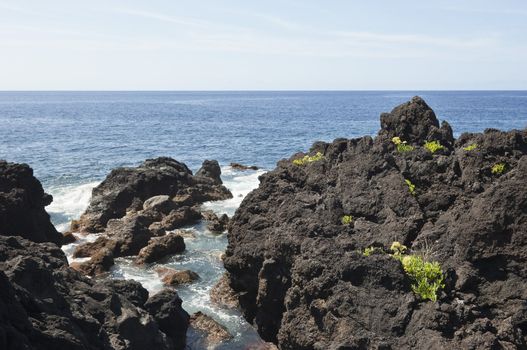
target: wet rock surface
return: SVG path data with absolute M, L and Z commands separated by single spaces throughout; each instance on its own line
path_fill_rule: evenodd
M 174 234 L 168 234 L 161 237 L 152 238 L 147 246 L 140 251 L 136 260 L 136 263 L 140 264 L 151 263 L 155 262 L 170 255 L 181 253 L 185 250 L 185 244 L 182 236 Z
M 234 163 L 230 163 L 231 168 L 235 169 L 236 170 L 243 170 L 241 171 L 250 170 L 259 170 L 259 167 L 252 165 L 254 166 L 249 166 L 238 163 L 232 162 Z
M 190 324 L 192 328 L 196 330 L 203 335 L 202 343 L 201 345 L 207 348 L 213 348 L 219 344 L 233 338 L 233 336 L 229 333 L 227 329 L 220 324 L 211 317 L 199 311 L 190 316 Z
M 199 275 L 191 270 L 179 270 L 171 268 L 164 267 L 156 268 L 156 271 L 165 285 L 171 287 L 176 287 L 183 284 L 188 284 L 193 282 L 199 279 Z
M 220 234 L 227 230 L 230 220 L 226 214 L 218 215 L 212 211 L 203 211 L 202 214 L 203 219 L 207 221 L 207 229 L 213 233 Z
M 90 263 L 75 265 L 78 270 L 100 275 L 114 264 L 107 264 L 111 260 L 106 256 L 103 263 L 99 251 L 110 251 L 114 258 L 139 255 L 135 261 L 140 264 L 151 263 L 170 255 L 182 252 L 185 246 L 182 237 L 176 238 L 169 232 L 197 222 L 202 218 L 199 205 L 206 201 L 231 198 L 232 194 L 221 182 L 221 170 L 217 161 L 206 160 L 195 176 L 185 165 L 173 159 L 165 157 L 147 160 L 137 168 L 120 168 L 113 170 L 101 184 L 93 190 L 92 198 L 88 208 L 79 220 L 72 221 L 72 227 L 80 231 L 102 233 L 95 241 L 79 245 L 73 253 L 74 257 L 92 257 Z
M 449 348 L 477 349 L 484 348 L 527 348 L 527 342 L 527 144 L 527 130 L 503 132 L 491 129 L 476 134 L 463 134 L 456 141 L 447 122 L 439 123 L 434 113 L 421 98 L 417 97 L 381 116 L 381 130 L 376 138 L 338 139 L 331 143 L 316 142 L 308 154 L 322 153 L 322 159 L 301 165 L 293 165 L 293 160 L 304 156 L 300 154 L 279 162 L 276 169 L 260 177 L 260 187 L 246 197 L 232 219 L 228 235 L 229 244 L 224 260 L 230 286 L 235 291 L 245 318 L 255 325 L 263 340 L 275 342 L 282 349 L 319 349 L 342 348 L 350 349 Z M 398 261 L 386 253 L 394 240 L 403 243 L 413 251 L 440 263 L 445 277 L 445 288 L 439 293 L 437 302 L 420 300 L 412 291 L 409 278 Z M 407 152 L 400 152 L 392 141 L 395 136 L 415 148 Z M 442 148 L 433 153 L 422 146 L 427 141 L 439 141 Z M 378 246 L 384 253 L 365 256 L 362 251 L 369 246 Z M 499 162 L 505 164 L 503 173 L 492 171 Z M 350 216 L 351 221 L 343 225 L 343 216 Z M 405 179 L 415 186 L 413 195 Z

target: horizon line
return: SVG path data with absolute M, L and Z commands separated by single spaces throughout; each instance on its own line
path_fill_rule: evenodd
M 124 89 L 55 89 L 35 90 L 31 89 L 9 90 L 4 90 L 0 89 L 0 93 L 37 92 L 520 92 L 527 91 L 527 88 L 523 89 L 211 89 L 213 90 L 203 89 L 186 90 L 182 89 L 148 89 L 144 90 L 140 89 L 132 89 L 128 90 Z

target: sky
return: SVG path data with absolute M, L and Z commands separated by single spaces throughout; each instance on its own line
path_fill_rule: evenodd
M 269 0 L 263 1 L 239 0 L 148 0 L 89 0 L 0 0 L 0 90 L 420 90 L 527 89 L 527 0 L 445 0 L 441 1 L 387 0 L 356 1 L 352 0 Z

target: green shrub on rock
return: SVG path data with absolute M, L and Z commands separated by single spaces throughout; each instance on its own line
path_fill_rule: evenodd
M 492 174 L 499 175 L 500 175 L 505 171 L 505 167 L 506 167 L 505 163 L 497 163 L 493 165 L 491 169 Z
M 478 148 L 478 144 L 477 143 L 473 143 L 468 146 L 463 148 L 463 150 L 467 151 L 471 151 L 476 149 Z
M 397 151 L 401 153 L 409 152 L 414 150 L 414 147 L 410 145 L 408 145 L 406 141 L 403 141 L 399 138 L 401 137 L 394 137 L 393 136 L 392 141 L 396 146 L 397 147 Z
M 444 146 L 441 145 L 439 141 L 426 141 L 424 145 L 425 148 L 432 153 L 434 153 L 439 150 L 444 149 Z
M 437 299 L 437 292 L 444 287 L 444 277 L 440 266 L 438 262 L 428 262 L 418 255 L 407 255 L 400 259 L 404 270 L 411 279 L 412 281 L 412 291 L 422 299 L 436 301 Z
M 440 266 L 438 262 L 430 262 L 426 261 L 419 255 L 406 255 L 407 247 L 398 242 L 393 242 L 390 249 L 393 257 L 400 261 L 406 274 L 408 275 L 412 282 L 411 287 L 413 292 L 423 300 L 427 300 L 437 301 L 437 292 L 442 288 L 444 288 L 444 277 Z
M 371 255 L 377 251 L 382 251 L 382 249 L 377 247 L 372 247 L 374 246 L 365 248 L 363 252 L 362 251 L 363 256 L 365 256 L 367 257 Z
M 294 165 L 301 166 L 305 165 L 309 163 L 315 162 L 323 159 L 323 155 L 321 152 L 317 152 L 314 156 L 305 155 L 304 157 L 297 159 L 293 160 L 293 162 L 292 162 Z
M 405 183 L 406 183 L 409 189 L 409 192 L 413 195 L 417 194 L 416 193 L 415 191 L 416 187 L 410 180 L 406 179 L 405 178 Z
M 350 225 L 353 221 L 353 216 L 349 215 L 344 215 L 343 217 L 342 215 L 341 221 L 342 225 Z

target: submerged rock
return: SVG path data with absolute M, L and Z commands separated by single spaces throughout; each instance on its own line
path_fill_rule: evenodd
M 237 170 L 243 170 L 241 171 L 248 170 L 258 170 L 260 169 L 256 166 L 249 166 L 238 163 L 232 162 L 234 163 L 230 163 L 231 168 Z
M 156 269 L 156 271 L 165 285 L 172 287 L 176 287 L 182 284 L 188 284 L 193 282 L 199 279 L 199 275 L 191 270 L 178 270 L 170 268 L 165 267 L 161 267 Z
M 62 235 L 58 232 L 50 221 L 49 216 L 45 210 L 45 206 L 49 205 L 53 199 L 51 195 L 45 193 L 39 180 L 33 176 L 33 171 L 28 165 L 24 164 L 9 163 L 0 159 L 0 235 L 11 236 L 20 236 L 35 242 L 51 242 L 59 245 L 62 244 Z
M 421 98 L 417 97 L 381 117 L 381 129 L 377 138 L 338 139 L 330 143 L 314 143 L 306 162 L 292 162 L 297 156 L 279 162 L 276 169 L 261 176 L 259 188 L 246 197 L 232 219 L 228 235 L 229 243 L 224 262 L 229 274 L 229 284 L 236 293 L 245 318 L 255 325 L 263 339 L 278 344 L 281 349 L 378 348 L 523 348 L 527 346 L 527 290 L 522 286 L 527 285 L 527 212 L 527 130 L 504 132 L 489 130 L 481 134 L 464 134 L 455 141 L 447 122 L 440 125 L 434 113 Z M 412 250 L 440 263 L 445 277 L 445 288 L 440 291 L 437 302 L 420 300 L 412 291 L 410 280 L 398 261 L 385 253 L 394 240 L 406 245 Z M 395 136 L 415 147 L 409 151 L 398 151 L 392 140 Z M 434 153 L 422 147 L 426 141 L 438 141 L 443 148 Z M 365 256 L 362 252 L 370 246 L 382 247 L 381 253 Z M 503 173 L 493 172 L 493 166 L 504 163 Z
M 213 303 L 219 306 L 230 308 L 234 309 L 239 307 L 238 299 L 236 294 L 229 284 L 229 276 L 225 273 L 211 290 L 210 293 L 210 298 Z
M 199 311 L 190 316 L 190 324 L 194 329 L 199 331 L 205 335 L 205 339 L 204 343 L 207 348 L 213 348 L 219 344 L 233 338 L 226 328 L 220 324 L 211 317 Z

